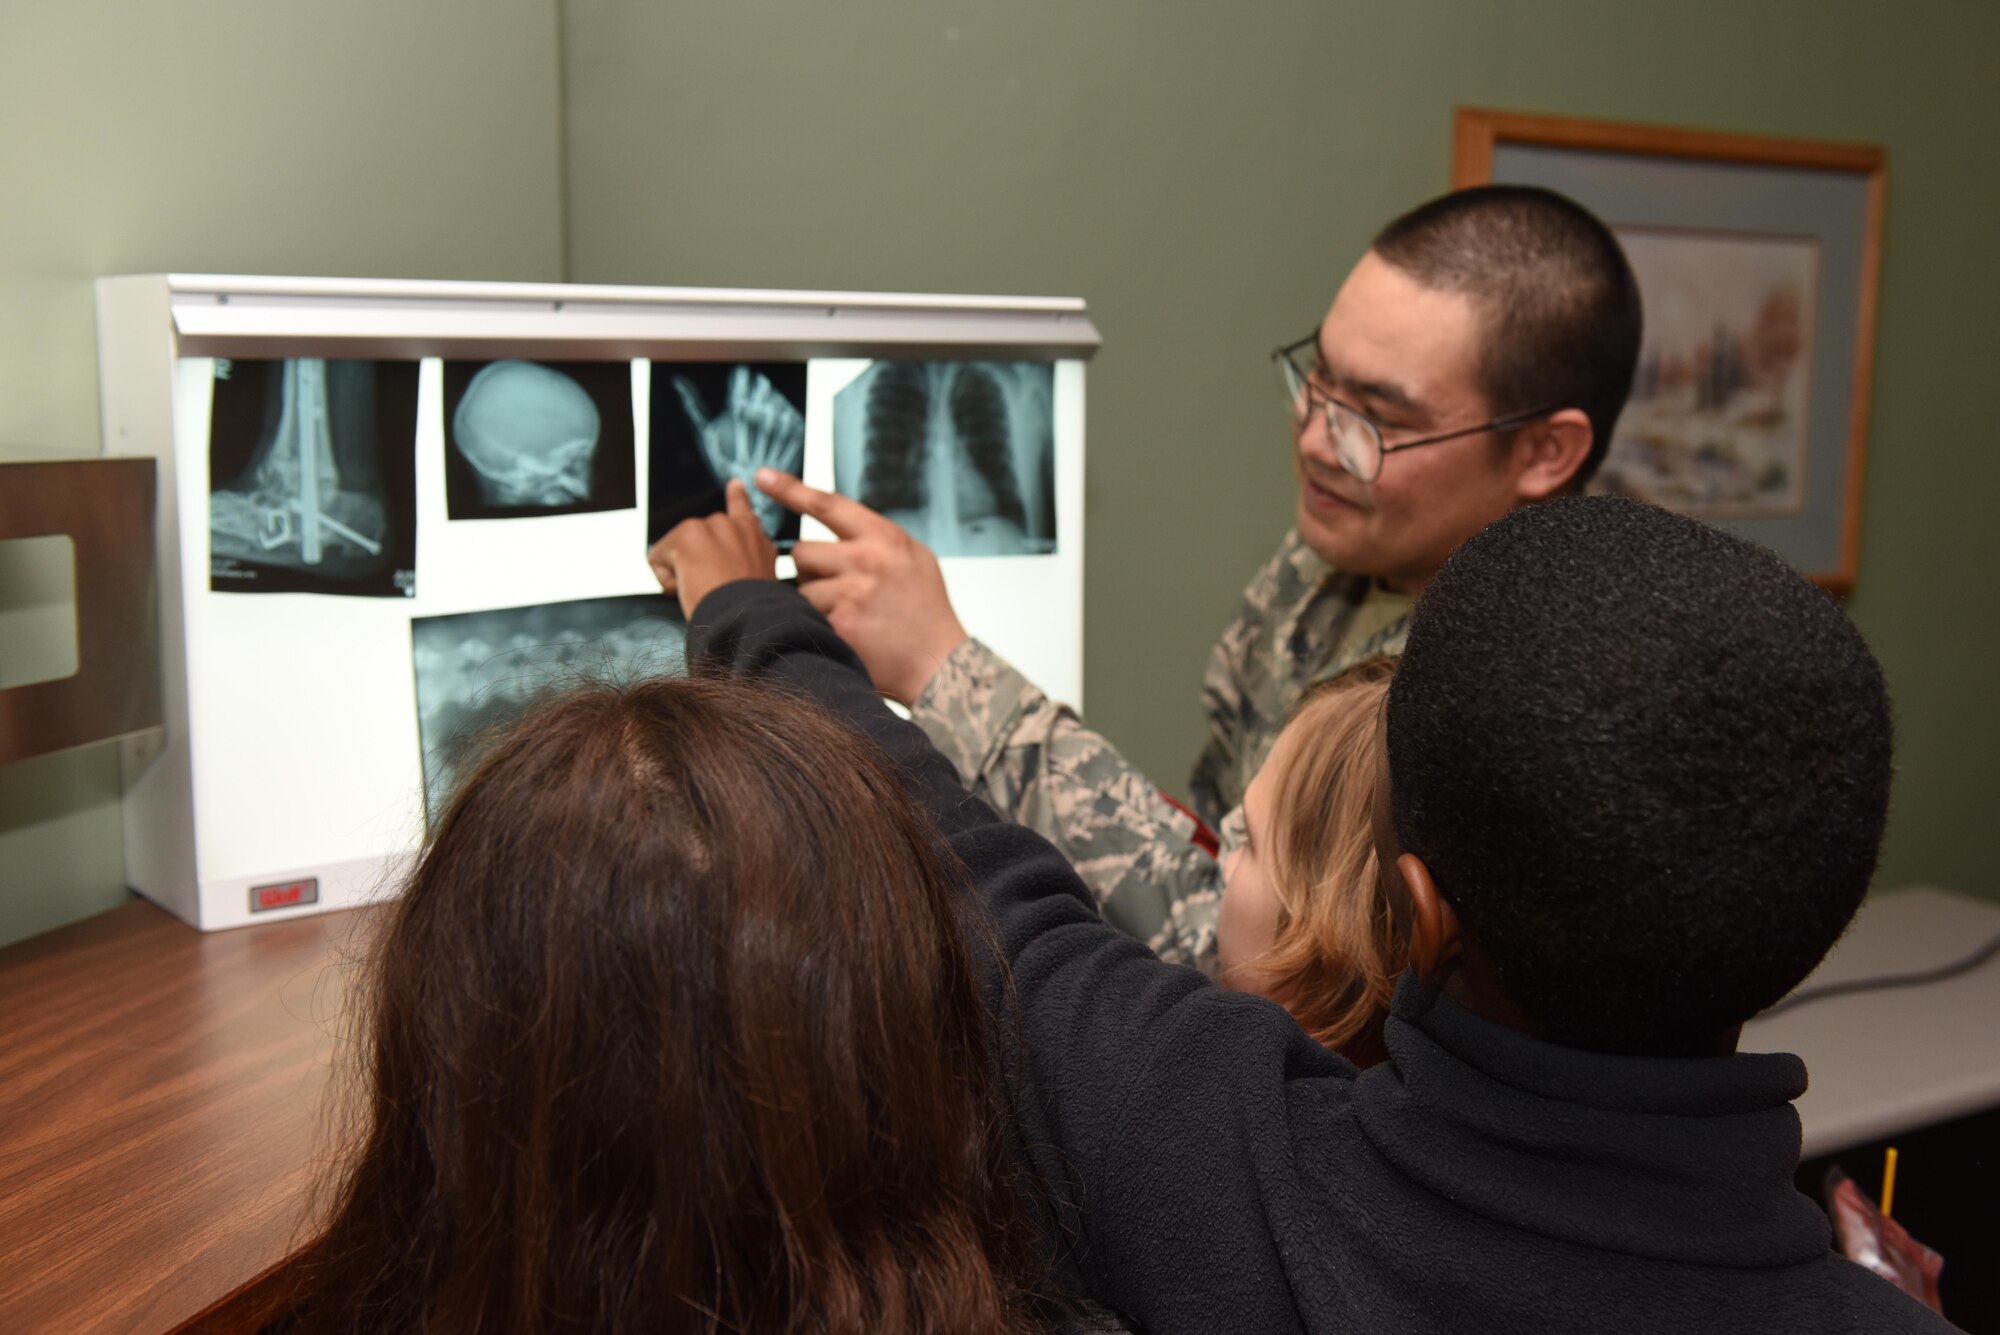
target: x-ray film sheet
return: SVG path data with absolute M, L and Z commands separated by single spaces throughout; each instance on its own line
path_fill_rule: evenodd
M 626 682 L 653 675 L 682 673 L 685 666 L 685 624 L 677 604 L 661 594 L 602 598 L 411 619 L 411 646 L 428 817 L 434 823 L 448 803 L 460 776 L 485 741 L 554 691 L 592 681 Z
M 209 439 L 210 588 L 218 592 L 303 592 L 384 597 L 410 597 L 415 591 L 416 517 L 414 467 L 419 365 L 414 362 L 219 359 L 214 362 Z
M 895 520 L 941 557 L 1043 555 L 1056 550 L 1053 369 L 1048 363 L 877 361 L 835 395 L 832 433 L 836 489 Z
M 444 413 L 448 515 L 453 521 L 544 516 L 629 509 L 636 505 L 631 362 L 547 362 L 507 360 L 484 362 L 444 362 Z
M 788 550 L 799 535 L 799 518 L 757 490 L 752 479 L 758 467 L 768 466 L 796 476 L 803 472 L 805 452 L 806 363 L 654 363 L 651 367 L 651 425 L 648 521 L 649 541 L 663 535 L 681 520 L 722 510 L 727 480 L 741 478 L 765 530 L 780 548 Z

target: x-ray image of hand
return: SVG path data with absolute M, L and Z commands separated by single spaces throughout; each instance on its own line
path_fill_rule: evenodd
M 765 531 L 775 538 L 787 514 L 781 504 L 756 489 L 752 481 L 758 467 L 770 467 L 795 476 L 800 471 L 804 456 L 805 421 L 801 412 L 761 373 L 739 364 L 730 375 L 726 401 L 712 416 L 698 388 L 685 377 L 674 376 L 673 383 L 687 418 L 718 481 L 726 484 L 731 477 L 744 481 L 757 516 Z

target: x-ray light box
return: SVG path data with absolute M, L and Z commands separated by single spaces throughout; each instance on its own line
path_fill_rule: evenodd
M 133 887 L 204 930 L 354 905 L 389 893 L 451 787 L 464 738 L 513 715 L 551 683 L 677 669 L 685 630 L 645 562 L 646 546 L 679 519 L 719 508 L 722 484 L 768 462 L 867 501 L 934 547 L 965 625 L 1061 698 L 1081 703 L 1084 367 L 1099 339 L 1079 299 L 161 275 L 101 278 L 97 293 L 104 452 L 157 458 L 163 728 L 122 743 L 127 878 Z M 782 549 L 825 532 L 765 503 L 758 514 Z

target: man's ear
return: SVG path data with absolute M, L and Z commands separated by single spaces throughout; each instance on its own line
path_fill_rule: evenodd
M 1580 409 L 1566 408 L 1521 429 L 1514 444 L 1520 468 L 1516 481 L 1518 499 L 1524 503 L 1545 500 L 1567 489 L 1588 456 L 1595 436 L 1588 416 Z
M 1408 894 L 1411 911 L 1409 952 L 1410 966 L 1420 981 L 1434 988 L 1440 986 L 1447 966 L 1457 959 L 1462 949 L 1461 928 L 1455 911 L 1439 892 L 1425 864 L 1418 855 L 1406 853 L 1397 859 L 1397 869 Z

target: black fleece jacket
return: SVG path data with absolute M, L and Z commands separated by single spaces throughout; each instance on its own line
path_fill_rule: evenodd
M 1790 1054 L 1698 1059 L 1615 1057 L 1561 1048 L 1488 1023 L 1405 977 L 1385 1031 L 1391 1060 L 1364 1073 L 1309 1039 L 1276 1004 L 1213 986 L 1191 969 L 1165 964 L 1100 920 L 1075 873 L 1052 846 L 973 799 L 919 730 L 886 710 L 852 652 L 796 592 L 771 582 L 740 582 L 713 592 L 696 611 L 689 650 L 803 692 L 869 735 L 889 754 L 969 870 L 1012 980 L 990 979 L 1021 1046 L 1008 1074 L 1025 1144 L 1055 1195 L 1077 1205 L 1075 1261 L 1091 1293 L 1153 1332 L 1690 1332 L 1940 1332 L 1952 1327 L 1912 1299 L 1831 1251 L 1826 1216 L 1791 1185 L 1801 1142 L 1792 1100 L 1805 1089 L 1804 1065 Z

